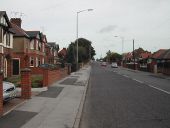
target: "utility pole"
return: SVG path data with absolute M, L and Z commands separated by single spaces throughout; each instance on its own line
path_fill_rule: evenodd
M 134 66 L 134 70 L 136 69 L 135 66 L 136 68 L 135 62 L 135 58 L 134 45 L 134 38 L 133 41 L 133 54 Z

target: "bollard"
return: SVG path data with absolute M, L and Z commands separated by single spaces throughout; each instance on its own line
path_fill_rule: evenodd
M 0 116 L 4 115 L 3 114 L 3 72 L 0 71 Z
M 24 99 L 30 99 L 31 97 L 31 70 L 27 68 L 23 69 L 21 71 L 21 97 Z

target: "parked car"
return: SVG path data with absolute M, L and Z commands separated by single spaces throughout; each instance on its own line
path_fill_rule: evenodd
M 101 65 L 102 66 L 106 67 L 107 65 L 107 63 L 106 62 L 102 62 Z
M 118 68 L 118 66 L 116 62 L 112 62 L 111 67 L 114 68 Z
M 3 81 L 3 101 L 5 102 L 10 100 L 16 97 L 17 93 L 15 85 L 12 83 Z
M 42 64 L 38 66 L 38 67 L 44 68 L 48 68 L 53 69 L 57 68 L 57 66 L 53 64 Z

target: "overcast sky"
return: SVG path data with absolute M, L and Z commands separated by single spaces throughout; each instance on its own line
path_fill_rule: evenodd
M 70 42 L 76 40 L 76 12 L 82 10 L 91 8 L 95 10 L 83 12 L 79 14 L 79 36 L 90 40 L 97 53 L 96 57 L 104 57 L 106 52 L 109 50 L 120 53 L 122 52 L 122 48 L 121 37 L 124 37 L 124 46 L 123 51 L 128 52 L 132 51 L 132 39 L 135 39 L 135 48 L 141 47 L 149 51 L 155 51 L 162 48 L 170 48 L 170 0 L 0 0 L 0 9 L 6 11 L 10 19 L 16 15 L 12 12 L 16 12 L 25 13 L 22 17 L 22 28 L 26 30 L 39 30 L 44 32 L 47 36 L 47 41 L 54 41 L 59 44 L 60 48 L 69 46 Z M 20 18 L 20 13 L 15 16 Z M 114 37 L 115 36 L 119 36 L 119 37 Z

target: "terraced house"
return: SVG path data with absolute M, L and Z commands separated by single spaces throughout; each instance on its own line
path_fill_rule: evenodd
M 11 25 L 9 21 L 8 17 L 5 11 L 0 11 L 0 70 L 3 71 L 3 77 L 6 78 L 6 77 L 11 75 L 12 69 L 12 60 L 13 56 L 12 52 L 13 44 L 13 31 L 11 29 Z

